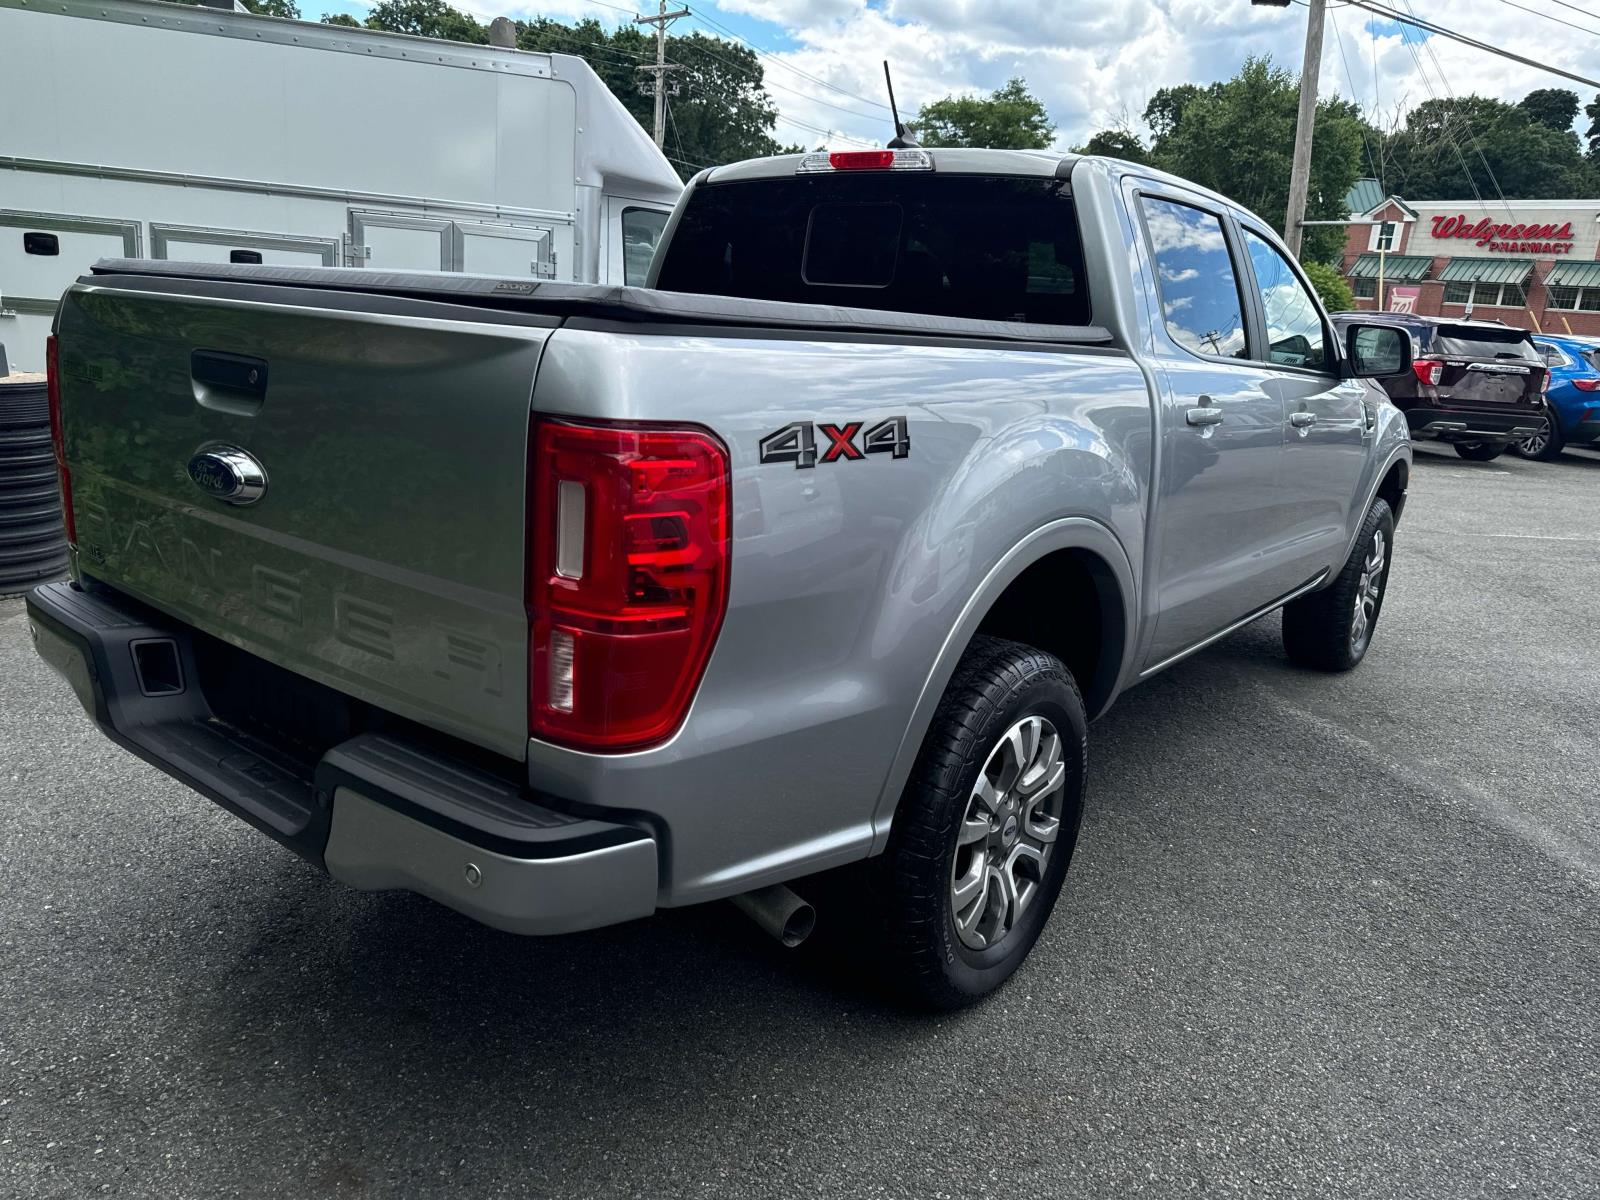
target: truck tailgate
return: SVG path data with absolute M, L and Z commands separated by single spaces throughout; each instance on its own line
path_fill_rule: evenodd
M 526 459 L 530 400 L 539 357 L 555 320 L 526 314 L 488 322 L 480 310 L 426 301 L 220 283 L 116 279 L 79 284 L 66 295 L 58 325 L 65 453 L 71 481 L 81 571 L 272 663 L 503 754 L 525 757 L 527 623 L 523 598 Z M 243 450 L 265 470 L 266 491 L 248 507 L 217 499 L 191 477 L 191 458 L 217 444 Z

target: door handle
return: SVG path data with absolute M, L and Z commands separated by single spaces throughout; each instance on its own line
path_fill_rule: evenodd
M 1292 426 L 1298 429 L 1308 428 L 1316 424 L 1318 417 L 1314 412 L 1294 412 L 1289 415 L 1289 421 Z
M 1212 405 L 1209 397 L 1201 397 L 1201 405 L 1186 410 L 1186 421 L 1188 425 L 1196 427 L 1210 427 L 1221 423 L 1225 416 L 1221 409 Z

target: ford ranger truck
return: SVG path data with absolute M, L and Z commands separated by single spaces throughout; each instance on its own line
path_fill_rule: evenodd
M 1408 341 L 1394 328 L 1354 322 L 1339 341 L 1303 273 L 1263 221 L 1217 194 L 1126 162 L 1035 152 L 900 149 L 774 157 L 701 172 L 674 211 L 644 289 L 436 275 L 136 261 L 103 261 L 64 294 L 47 356 L 55 434 L 73 554 L 72 578 L 28 597 L 33 639 L 108 736 L 354 888 L 412 890 L 500 930 L 549 935 L 641 918 L 660 908 L 731 898 L 789 941 L 803 935 L 805 877 L 853 864 L 868 880 L 887 976 L 926 1005 L 963 1005 L 999 986 L 1031 950 L 1060 893 L 1083 813 L 1089 723 L 1125 689 L 1279 608 L 1288 657 L 1312 669 L 1347 671 L 1370 650 L 1411 464 L 1406 421 L 1372 380 L 1412 371 Z

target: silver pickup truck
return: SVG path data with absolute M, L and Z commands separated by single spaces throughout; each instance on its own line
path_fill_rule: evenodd
M 923 1003 L 966 1004 L 1002 983 L 1034 945 L 1061 889 L 1083 811 L 1088 723 L 1127 687 L 1280 607 L 1288 657 L 1315 669 L 1348 670 L 1369 650 L 1411 466 L 1406 422 L 1371 379 L 1410 370 L 1410 344 L 1391 327 L 1353 324 L 1339 341 L 1300 270 L 1262 221 L 1218 195 L 1129 163 L 1043 153 L 906 149 L 768 158 L 702 172 L 674 210 L 646 288 L 606 288 L 455 276 L 105 261 L 64 295 L 48 352 L 53 410 L 73 555 L 72 578 L 28 597 L 33 638 L 108 736 L 357 889 L 411 889 L 501 930 L 552 935 L 730 896 L 789 941 L 803 935 L 812 913 L 786 884 L 852 863 L 874 901 L 885 972 Z

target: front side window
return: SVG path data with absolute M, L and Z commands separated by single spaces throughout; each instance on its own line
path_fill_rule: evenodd
M 640 208 L 625 208 L 621 218 L 624 264 L 624 283 L 628 286 L 643 286 L 666 224 L 668 214 L 659 210 Z
M 1244 240 L 1264 308 L 1269 361 L 1280 365 L 1320 369 L 1328 365 L 1327 344 L 1322 318 L 1314 300 L 1283 254 L 1251 230 L 1244 229 Z
M 1239 287 L 1220 218 L 1191 206 L 1154 197 L 1143 197 L 1141 202 L 1156 261 L 1159 293 L 1165 325 L 1175 342 L 1194 353 L 1210 356 L 1248 358 Z

